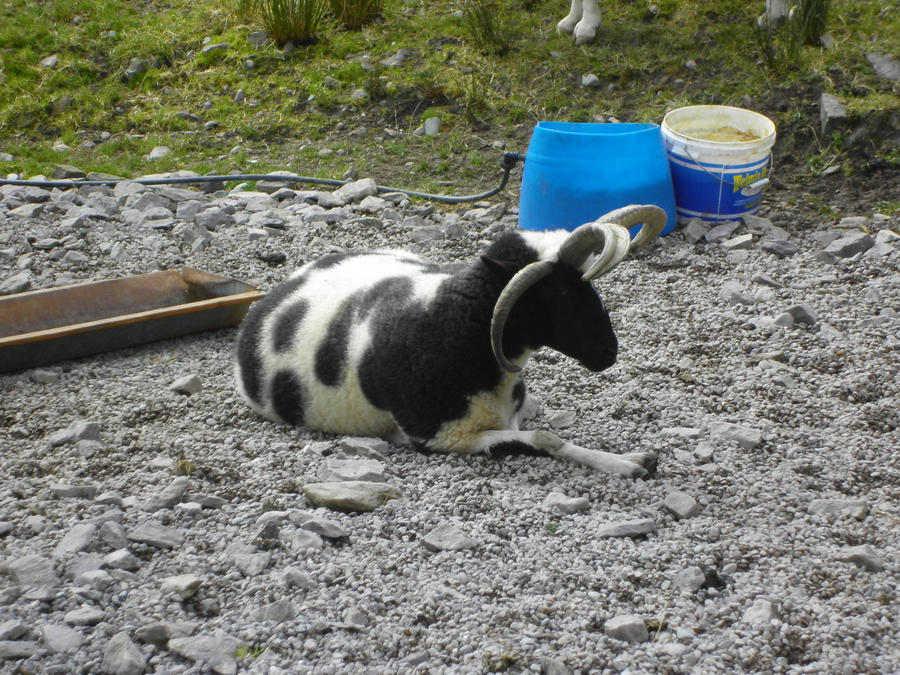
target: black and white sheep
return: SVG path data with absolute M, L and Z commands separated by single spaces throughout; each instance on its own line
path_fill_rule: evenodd
M 547 431 L 518 430 L 526 389 L 518 371 L 537 348 L 548 347 L 574 358 L 594 373 L 614 365 L 618 346 L 610 318 L 591 282 L 614 267 L 632 247 L 644 245 L 657 236 L 667 219 L 664 211 L 652 205 L 622 208 L 571 232 L 505 232 L 471 263 L 454 272 L 401 250 L 330 254 L 299 269 L 252 307 L 241 327 L 237 344 L 236 376 L 239 391 L 252 408 L 270 419 L 338 434 L 379 436 L 447 452 L 472 453 L 522 445 L 611 473 L 635 477 L 644 476 L 656 461 L 652 453 L 615 454 L 576 446 Z M 626 227 L 644 224 L 633 243 Z

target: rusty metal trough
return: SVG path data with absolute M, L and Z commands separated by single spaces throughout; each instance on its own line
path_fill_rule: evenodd
M 20 370 L 59 361 L 238 324 L 243 318 L 252 302 L 265 294 L 245 283 L 192 268 L 183 268 L 118 279 L 84 283 L 0 297 L 0 372 Z

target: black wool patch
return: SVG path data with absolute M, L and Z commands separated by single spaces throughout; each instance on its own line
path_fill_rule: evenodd
M 284 282 L 277 286 L 262 299 L 253 304 L 242 322 L 237 342 L 237 360 L 242 385 L 248 397 L 256 404 L 261 405 L 263 373 L 260 338 L 263 324 L 270 315 L 277 310 L 286 297 L 302 286 L 307 281 L 304 275 Z
M 305 316 L 309 307 L 308 302 L 304 300 L 300 300 L 292 305 L 281 310 L 273 328 L 272 335 L 273 348 L 275 352 L 282 352 L 287 351 L 291 347 L 298 328 Z
M 275 411 L 282 420 L 293 425 L 303 425 L 303 408 L 306 395 L 302 382 L 294 373 L 289 370 L 282 369 L 277 372 L 272 380 L 271 395 Z
M 326 386 L 338 386 L 341 382 L 347 359 L 350 333 L 359 300 L 359 295 L 353 295 L 344 302 L 332 321 L 323 340 L 317 348 L 315 358 L 315 374 L 318 380 Z

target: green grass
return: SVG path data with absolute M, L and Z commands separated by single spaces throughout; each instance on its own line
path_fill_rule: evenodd
M 876 79 L 864 56 L 873 49 L 898 55 L 898 5 L 859 0 L 832 3 L 828 27 L 836 42 L 831 50 L 800 46 L 796 64 L 788 68 L 765 68 L 752 27 L 762 2 L 657 0 L 658 13 L 650 14 L 647 3 L 620 0 L 603 4 L 604 22 L 593 44 L 578 47 L 554 28 L 567 9 L 559 0 L 507 0 L 503 24 L 510 43 L 502 54 L 489 53 L 470 32 L 460 0 L 413 4 L 385 0 L 376 19 L 351 32 L 327 14 L 313 43 L 285 53 L 272 43 L 257 49 L 248 40 L 249 34 L 262 28 L 246 8 L 251 0 L 141 2 L 120 0 L 8 0 L 0 6 L 0 151 L 13 154 L 13 162 L 0 161 L 0 173 L 48 174 L 57 162 L 125 176 L 171 170 L 290 170 L 309 175 L 339 177 L 350 168 L 389 184 L 429 190 L 446 181 L 458 186 L 483 186 L 494 181 L 499 153 L 490 142 L 502 140 L 508 149 L 524 151 L 533 125 L 539 120 L 591 121 L 597 114 L 625 121 L 659 121 L 668 109 L 695 103 L 745 104 L 773 115 L 780 130 L 816 126 L 811 95 L 786 97 L 787 103 L 764 109 L 782 91 L 837 93 L 853 116 L 897 106 L 897 90 Z M 443 132 L 435 138 L 411 135 L 427 114 L 441 116 Z M 415 53 L 402 67 L 388 68 L 378 62 L 402 47 Z M 150 64 L 146 73 L 127 82 L 122 77 L 134 57 Z M 168 145 L 174 153 L 153 163 L 142 159 L 155 145 Z M 588 71 L 602 80 L 600 89 L 584 89 L 579 82 Z M 230 44 L 226 51 L 200 54 L 205 41 Z M 362 86 L 370 95 L 366 102 L 351 102 L 351 93 Z M 41 67 L 41 60 L 55 53 L 59 61 L 55 68 Z M 385 127 L 402 132 L 395 138 L 382 137 Z M 66 153 L 52 150 L 60 141 L 73 148 Z M 821 152 L 834 152 L 828 139 L 821 139 Z M 362 138 L 347 136 L 361 126 L 368 130 Z M 201 122 L 186 120 L 179 113 L 195 114 Z M 102 131 L 112 134 L 108 141 L 97 142 Z M 203 128 L 208 120 L 219 122 L 215 129 Z M 322 147 L 336 152 L 320 158 Z

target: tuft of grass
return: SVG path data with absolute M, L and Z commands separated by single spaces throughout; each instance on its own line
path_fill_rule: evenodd
M 466 0 L 463 11 L 463 21 L 477 46 L 484 52 L 500 56 L 508 52 L 512 45 L 511 34 L 503 18 L 504 11 L 488 0 Z
M 318 39 L 322 22 L 326 8 L 324 0 L 254 0 L 255 12 L 269 36 L 279 48 L 290 42 L 296 45 L 310 45 Z
M 342 26 L 350 30 L 359 31 L 362 26 L 381 14 L 383 7 L 383 0 L 330 0 L 330 7 L 333 15 Z
M 753 31 L 759 50 L 761 59 L 770 71 L 780 72 L 797 67 L 804 46 L 819 46 L 819 42 L 826 29 L 830 0 L 800 0 L 799 4 L 791 8 L 788 18 L 778 25 L 773 25 L 763 19 L 753 23 Z
M 236 650 L 234 654 L 234 658 L 239 661 L 252 661 L 259 657 L 265 650 L 265 648 L 261 646 L 252 646 L 240 645 Z

